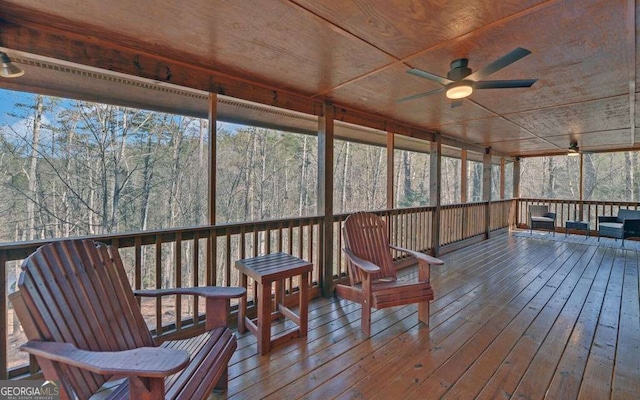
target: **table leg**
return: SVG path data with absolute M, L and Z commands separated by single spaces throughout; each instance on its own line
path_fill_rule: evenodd
M 240 298 L 238 312 L 238 332 L 241 334 L 246 331 L 245 318 L 247 314 L 246 313 L 247 308 L 248 294 L 246 294 Z M 242 287 L 247 288 L 247 282 L 248 280 L 246 274 L 240 273 Z M 254 292 L 254 300 L 256 295 Z
M 303 272 L 301 281 L 299 282 L 300 292 L 299 302 L 300 322 L 299 327 L 300 337 L 307 337 L 308 321 L 308 272 Z
M 275 282 L 276 288 L 276 292 L 274 298 L 274 306 L 273 311 L 278 313 L 278 318 L 280 318 L 284 317 L 283 315 L 279 313 L 279 304 L 284 305 L 285 305 L 285 299 L 284 280 L 279 280 Z
M 258 312 L 257 321 L 259 337 L 257 339 L 257 343 L 258 353 L 261 355 L 267 354 L 270 350 L 271 332 L 270 333 L 271 319 L 271 283 L 258 283 Z

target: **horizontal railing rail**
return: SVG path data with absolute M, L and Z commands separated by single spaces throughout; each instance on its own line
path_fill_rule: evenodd
M 321 235 L 324 216 L 311 216 L 249 223 L 228 224 L 93 236 L 88 237 L 117 247 L 121 253 L 132 287 L 139 289 L 211 285 L 216 286 L 236 286 L 241 284 L 238 273 L 234 266 L 235 260 L 281 251 L 306 259 L 315 265 L 308 283 L 311 296 L 318 297 L 323 284 L 322 247 Z M 0 380 L 29 373 L 28 357 L 19 351 L 18 347 L 25 339 L 7 301 L 7 296 L 14 288 L 21 261 L 43 244 L 63 239 L 0 243 L 0 339 L 7 350 L 0 355 Z M 516 223 L 511 213 L 515 208 L 515 201 L 507 201 L 446 205 L 440 208 L 439 246 L 454 243 L 486 233 L 486 208 L 491 207 L 490 229 L 500 229 Z M 139 300 L 147 323 L 154 334 L 168 339 L 185 335 L 203 326 L 204 303 L 191 296 L 175 296 L 161 299 L 157 298 Z M 432 252 L 435 239 L 432 230 L 437 208 L 429 206 L 375 211 L 388 221 L 390 242 L 415 251 Z M 344 246 L 342 232 L 342 224 L 349 214 L 334 215 L 332 223 L 334 228 L 332 273 L 334 281 L 347 276 L 347 266 L 341 250 Z M 297 291 L 300 284 L 295 277 L 286 282 L 286 291 L 290 295 Z M 247 290 L 250 305 L 254 304 L 255 283 L 249 280 Z M 406 255 L 397 253 L 398 258 Z

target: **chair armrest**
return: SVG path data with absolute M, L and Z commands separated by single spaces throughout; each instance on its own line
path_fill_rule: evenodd
M 205 325 L 205 330 L 212 330 L 219 327 L 223 327 L 227 326 L 227 320 L 230 310 L 230 299 L 242 297 L 246 295 L 246 289 L 242 287 L 217 287 L 209 286 L 207 287 L 196 287 L 184 288 L 162 289 L 138 290 L 134 292 L 135 295 L 149 297 L 158 297 L 166 295 L 194 295 L 201 296 L 206 298 Z
M 389 247 L 399 251 L 404 252 L 413 256 L 420 260 L 424 261 L 431 265 L 442 265 L 444 262 L 441 260 L 433 257 L 426 254 L 411 250 L 390 244 Z
M 189 363 L 189 356 L 187 350 L 180 350 L 164 348 L 143 347 L 135 349 L 115 352 L 105 352 L 81 350 L 69 343 L 37 341 L 30 341 L 21 346 L 21 350 L 25 351 L 35 356 L 66 364 L 103 375 L 134 376 L 154 378 L 163 378 L 181 370 Z
M 623 229 L 626 231 L 640 231 L 640 219 L 625 219 L 623 223 Z
M 550 218 L 552 218 L 554 221 L 556 218 L 556 213 L 547 213 L 543 216 Z
M 600 216 L 599 215 L 598 220 L 599 223 L 604 222 L 617 222 L 617 217 L 615 216 Z
M 138 290 L 134 291 L 134 295 L 145 297 L 158 297 L 168 295 L 192 295 L 201 296 L 207 298 L 229 299 L 236 298 L 240 298 L 246 294 L 246 289 L 241 287 L 220 287 L 209 286 L 205 287 L 194 287 L 180 288 L 160 289 Z
M 382 270 L 378 266 L 370 262 L 360 258 L 355 255 L 351 250 L 347 248 L 343 248 L 342 250 L 349 260 L 351 262 L 361 270 L 369 274 L 379 272 Z

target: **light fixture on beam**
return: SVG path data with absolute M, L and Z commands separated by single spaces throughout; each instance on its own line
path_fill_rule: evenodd
M 578 141 L 571 141 L 568 149 L 568 153 L 567 155 L 571 157 L 580 155 L 579 148 L 577 142 Z
M 1 63 L 0 70 L 0 77 L 9 78 L 16 78 L 24 75 L 24 70 L 13 64 L 9 56 L 5 52 L 0 52 Z

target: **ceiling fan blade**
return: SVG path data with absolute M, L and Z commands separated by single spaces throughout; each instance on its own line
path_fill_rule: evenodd
M 425 97 L 442 92 L 445 89 L 443 88 L 439 89 L 438 89 L 431 91 L 410 96 L 404 98 L 398 99 L 394 101 L 395 103 L 399 103 L 419 98 Z
M 451 109 L 453 109 L 455 108 L 463 105 L 463 100 L 461 99 L 459 100 L 453 100 L 451 103 Z
M 472 85 L 474 89 L 493 89 L 516 88 L 524 88 L 531 87 L 538 79 L 523 79 L 521 80 L 502 80 L 482 81 L 476 82 Z
M 448 79 L 419 69 L 411 69 L 407 71 L 407 73 L 423 78 L 437 82 L 443 85 L 445 85 L 454 82 Z
M 529 50 L 519 47 L 502 57 L 498 59 L 481 69 L 473 73 L 464 79 L 475 81 L 479 81 L 501 69 L 513 63 L 532 53 Z

